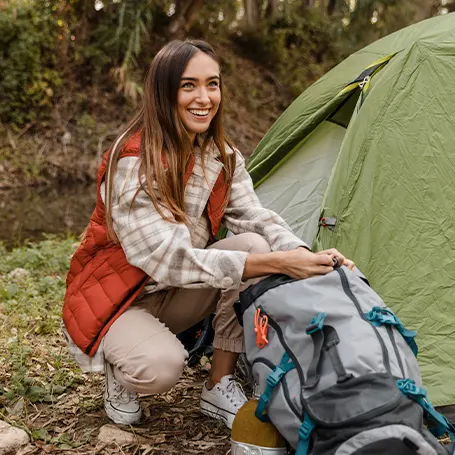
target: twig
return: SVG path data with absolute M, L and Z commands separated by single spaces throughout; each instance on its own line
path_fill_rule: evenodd
M 120 133 L 121 129 L 122 128 L 118 128 L 117 130 L 109 132 L 101 136 L 100 137 L 98 141 L 97 150 L 97 154 L 96 158 L 99 162 L 103 153 L 103 143 L 106 138 L 110 136 L 116 136 Z
M 269 70 L 267 68 L 261 67 L 261 68 L 265 75 L 269 77 L 278 89 L 280 93 L 282 93 L 284 88 L 283 86 L 274 74 Z
M 22 130 L 21 129 L 17 135 L 17 139 L 18 139 L 27 131 L 31 128 L 32 124 L 33 123 L 28 123 Z
M 267 104 L 275 99 L 275 94 L 271 94 L 270 96 L 263 100 L 258 101 L 259 106 L 260 105 L 264 105 Z
M 8 128 L 7 130 L 7 134 L 8 140 L 11 146 L 14 150 L 17 150 L 17 147 L 14 141 L 14 139 L 12 135 L 10 130 Z

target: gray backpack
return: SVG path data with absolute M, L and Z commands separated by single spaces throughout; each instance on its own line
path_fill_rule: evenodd
M 453 440 L 454 427 L 432 407 L 421 384 L 421 379 L 416 359 L 417 347 L 414 341 L 415 333 L 405 329 L 402 323 L 369 286 L 364 278 L 344 267 L 339 267 L 327 275 L 303 280 L 295 280 L 283 275 L 271 276 L 244 291 L 236 305 L 237 314 L 244 326 L 246 355 L 261 393 L 256 412 L 258 418 L 271 421 L 299 455 L 360 455 L 383 454 L 396 455 L 419 454 L 432 455 L 453 453 L 453 447 L 440 445 L 436 437 L 447 433 Z M 431 432 L 424 426 L 424 416 L 432 423 Z

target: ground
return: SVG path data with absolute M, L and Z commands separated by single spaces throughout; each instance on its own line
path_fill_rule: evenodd
M 137 443 L 121 446 L 115 443 L 107 445 L 98 441 L 97 437 L 101 427 L 110 423 L 103 410 L 102 375 L 83 375 L 84 382 L 76 388 L 55 398 L 55 402 L 28 406 L 20 423 L 26 426 L 36 439 L 27 449 L 26 454 L 50 453 L 69 454 L 110 454 L 114 453 L 137 454 L 200 454 L 206 452 L 215 455 L 223 455 L 228 454 L 230 433 L 224 425 L 199 413 L 199 397 L 201 388 L 207 374 L 199 368 L 187 369 L 179 382 L 168 394 L 144 397 L 141 398 L 144 414 L 142 424 L 132 427 L 118 427 L 137 436 Z
M 202 385 L 207 376 L 207 366 L 199 364 L 186 370 L 177 385 L 167 394 L 140 397 L 145 413 L 139 426 L 122 428 L 136 436 L 136 442 L 127 446 L 101 444 L 97 438 L 101 427 L 110 423 L 103 410 L 103 376 L 96 374 L 83 374 L 67 352 L 64 339 L 60 332 L 61 308 L 65 287 L 64 281 L 70 258 L 78 244 L 73 238 L 63 239 L 52 238 L 36 244 L 31 244 L 9 251 L 0 246 L 0 419 L 25 430 L 31 438 L 31 444 L 20 454 L 109 454 L 113 453 L 134 454 L 198 454 L 206 452 L 215 455 L 228 454 L 230 432 L 224 425 L 199 413 L 199 398 Z

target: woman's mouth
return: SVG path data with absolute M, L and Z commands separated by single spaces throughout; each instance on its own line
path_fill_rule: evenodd
M 208 117 L 210 110 L 211 109 L 188 109 L 188 113 L 189 112 L 195 117 L 198 119 L 204 120 L 205 119 Z

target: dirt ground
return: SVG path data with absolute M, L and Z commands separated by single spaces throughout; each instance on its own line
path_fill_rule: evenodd
M 221 423 L 199 414 L 199 396 L 207 374 L 202 368 L 187 368 L 178 384 L 167 394 L 140 397 L 144 412 L 141 422 L 138 426 L 116 426 L 135 436 L 135 443 L 123 445 L 114 442 L 107 444 L 98 440 L 99 429 L 105 425 L 113 425 L 103 411 L 103 394 L 102 389 L 103 379 L 102 375 L 84 375 L 86 382 L 73 390 L 65 392 L 53 403 L 30 405 L 25 411 L 26 416 L 22 421 L 37 439 L 22 450 L 19 455 L 44 454 L 120 454 L 142 455 L 163 454 L 200 454 L 227 455 L 230 450 L 230 431 Z

